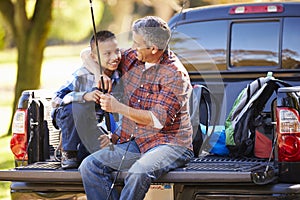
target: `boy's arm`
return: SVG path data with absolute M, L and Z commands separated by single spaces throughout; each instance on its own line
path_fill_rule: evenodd
M 89 71 L 94 74 L 95 78 L 96 83 L 97 82 L 99 81 L 101 76 L 100 72 L 100 68 L 98 64 L 93 60 L 91 56 L 91 52 L 90 48 L 86 48 L 82 50 L 80 54 L 81 60 L 82 58 L 83 66 Z
M 56 108 L 60 106 L 63 102 L 64 97 L 69 93 L 72 92 L 72 83 L 71 81 L 67 81 L 66 84 L 62 85 L 59 89 L 59 90 L 55 92 L 52 98 L 51 102 L 52 108 Z
M 81 60 L 82 58 L 83 65 L 87 70 L 94 74 L 95 78 L 95 82 L 97 83 L 98 88 L 102 88 L 101 78 L 103 75 L 103 77 L 105 88 L 109 92 L 113 91 L 112 90 L 112 84 L 110 78 L 104 74 L 102 75 L 101 76 L 100 70 L 100 66 L 93 60 L 91 56 L 91 52 L 90 48 L 86 48 L 82 50 L 80 54 Z
M 94 75 L 90 74 L 87 70 L 81 70 L 85 68 L 81 68 L 77 70 L 67 79 L 67 80 L 65 84 L 60 87 L 60 89 L 55 92 L 52 98 L 52 107 L 55 108 L 59 107 L 60 105 L 64 105 L 68 104 L 72 102 L 77 102 L 82 103 L 86 101 L 90 101 L 94 99 L 95 97 L 92 98 L 88 96 L 86 97 L 88 98 L 84 98 L 85 95 L 90 92 L 95 93 L 92 88 L 94 84 Z

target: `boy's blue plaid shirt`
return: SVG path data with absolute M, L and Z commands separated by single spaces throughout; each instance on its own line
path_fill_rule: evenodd
M 67 82 L 63 86 L 62 85 L 58 91 L 56 91 L 52 99 L 52 108 L 56 108 L 62 105 L 68 104 L 74 102 L 80 102 L 84 103 L 85 102 L 83 98 L 84 94 L 88 92 L 90 92 L 96 89 L 97 84 L 95 81 L 95 76 L 84 67 L 81 67 L 73 73 L 71 78 L 69 78 Z M 115 71 L 111 78 L 114 86 L 114 83 L 118 82 L 120 76 L 118 71 Z

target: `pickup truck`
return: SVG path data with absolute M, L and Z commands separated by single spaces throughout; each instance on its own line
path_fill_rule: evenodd
M 173 31 L 170 47 L 178 56 L 189 72 L 192 85 L 205 85 L 217 99 L 216 103 L 220 109 L 214 110 L 211 114 L 219 116 L 213 125 L 223 125 L 232 107 L 233 103 L 242 89 L 259 77 L 266 76 L 267 72 L 272 72 L 274 77 L 287 82 L 294 87 L 281 87 L 272 99 L 276 99 L 275 104 L 268 102 L 264 110 L 265 113 L 273 113 L 274 150 L 269 158 L 245 157 L 236 158 L 205 152 L 194 158 L 186 166 L 169 172 L 153 183 L 145 199 L 192 199 L 196 200 L 209 199 L 300 199 L 300 128 L 299 124 L 300 96 L 300 3 L 285 2 L 273 3 L 235 4 L 211 6 L 187 9 L 170 19 L 169 24 Z M 50 102 L 52 93 L 44 90 L 27 90 L 22 93 L 13 122 L 13 133 L 11 141 L 11 148 L 15 158 L 16 168 L 0 171 L 0 181 L 11 181 L 11 199 L 86 199 L 80 175 L 77 169 L 63 170 L 56 159 L 55 151 L 59 144 L 59 131 L 53 127 L 50 115 Z M 126 171 L 122 171 L 117 177 L 117 188 L 121 190 Z M 210 107 L 214 108 L 212 100 Z

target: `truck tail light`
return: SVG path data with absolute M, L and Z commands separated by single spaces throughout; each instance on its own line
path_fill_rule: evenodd
M 278 5 L 279 4 L 275 5 L 253 5 L 239 6 L 235 6 L 230 9 L 229 14 L 242 14 L 259 13 L 279 13 L 284 11 L 282 10 L 284 10 L 282 5 Z
M 276 112 L 277 114 L 277 130 L 278 142 L 277 140 L 278 148 L 278 160 L 281 162 L 293 162 L 300 161 L 300 125 L 299 120 L 300 122 L 298 111 L 293 108 L 282 107 L 278 107 Z
M 12 131 L 13 135 L 10 142 L 10 146 L 11 150 L 14 155 L 16 160 L 23 160 L 23 161 L 28 159 L 26 150 L 27 146 L 27 110 L 25 109 L 18 109 L 15 113 L 13 120 Z

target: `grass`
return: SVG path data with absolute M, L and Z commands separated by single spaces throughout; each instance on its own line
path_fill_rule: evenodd
M 11 116 L 11 108 L 14 96 L 14 86 L 16 78 L 16 49 L 7 49 L 9 50 L 0 51 L 0 120 L 0 170 L 13 168 L 14 166 L 13 154 L 11 152 L 9 144 L 11 136 L 5 136 L 8 130 Z M 45 56 L 42 68 L 41 80 L 41 84 L 40 88 L 52 90 L 57 90 L 66 80 L 73 71 L 80 66 L 81 62 L 79 55 L 81 50 L 87 46 L 87 43 L 82 45 L 57 46 L 51 47 L 47 47 L 45 50 Z M 0 200 L 10 200 L 10 182 L 0 182 Z
M 9 146 L 10 136 L 5 136 L 7 137 L 1 137 L 0 140 L 0 150 L 1 154 L 0 159 L 0 170 L 3 169 L 9 169 L 14 167 L 13 155 L 10 150 Z M 10 189 L 9 191 L 10 186 L 10 182 L 1 182 L 0 180 L 0 199 L 3 200 L 9 200 L 10 198 Z

